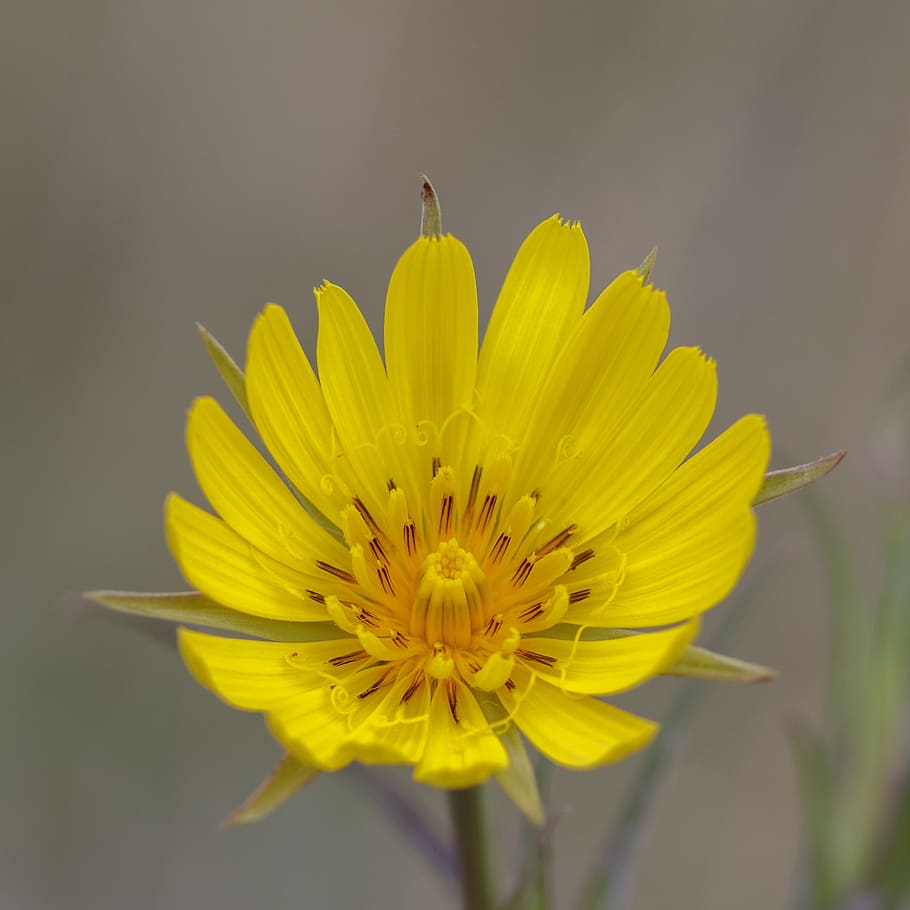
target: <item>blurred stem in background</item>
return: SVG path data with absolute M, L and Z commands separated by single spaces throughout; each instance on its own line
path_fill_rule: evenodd
M 831 619 L 831 638 L 828 695 L 823 729 L 817 732 L 802 726 L 793 736 L 805 823 L 804 852 L 793 906 L 799 910 L 896 910 L 910 905 L 910 755 L 907 747 L 910 721 L 910 515 L 904 514 L 894 522 L 886 538 L 883 584 L 877 607 L 873 609 L 860 594 L 847 544 L 825 501 L 814 492 L 805 499 L 825 568 Z
M 448 791 L 448 798 L 455 836 L 455 841 L 459 860 L 460 882 L 464 910 L 494 910 L 489 867 L 489 848 L 483 811 L 483 786 L 475 786 L 464 789 Z

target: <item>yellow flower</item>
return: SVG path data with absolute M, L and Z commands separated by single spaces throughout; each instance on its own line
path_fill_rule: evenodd
M 318 291 L 317 379 L 282 308 L 270 304 L 257 318 L 247 345 L 246 388 L 249 412 L 285 483 L 212 398 L 198 399 L 189 412 L 186 440 L 196 476 L 217 517 L 172 494 L 165 507 L 168 541 L 187 580 L 207 597 L 235 611 L 301 626 L 300 642 L 259 641 L 180 631 L 181 654 L 196 677 L 233 707 L 265 713 L 273 734 L 301 764 L 332 771 L 353 762 L 413 764 L 416 779 L 441 787 L 471 786 L 506 768 L 510 756 L 501 739 L 515 728 L 558 765 L 582 769 L 618 759 L 651 741 L 657 726 L 597 699 L 627 689 L 670 667 L 696 633 L 699 614 L 730 592 L 754 547 L 755 521 L 751 508 L 768 459 L 769 441 L 763 418 L 749 414 L 686 461 L 712 417 L 716 394 L 715 364 L 695 348 L 676 348 L 659 363 L 670 327 L 667 299 L 633 272 L 622 273 L 585 312 L 590 259 L 582 228 L 553 217 L 537 227 L 523 243 L 505 281 L 478 357 L 477 292 L 467 248 L 451 236 L 421 237 L 405 252 L 390 278 L 385 315 L 385 365 L 363 316 L 344 290 L 327 282 Z

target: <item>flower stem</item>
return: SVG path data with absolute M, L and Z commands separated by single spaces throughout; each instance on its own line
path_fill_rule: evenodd
M 464 910 L 492 910 L 493 906 L 488 860 L 487 838 L 483 811 L 482 788 L 478 786 L 448 792 L 448 797 L 460 867 L 460 878 Z

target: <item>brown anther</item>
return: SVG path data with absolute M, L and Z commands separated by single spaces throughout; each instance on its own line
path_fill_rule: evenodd
M 594 549 L 589 548 L 576 555 L 573 560 L 570 566 L 570 570 L 574 570 L 579 566 L 593 558 L 595 555 Z
M 432 476 L 435 477 L 439 472 L 441 468 L 441 458 L 438 456 L 434 456 L 432 460 Z
M 410 700 L 423 683 L 425 678 L 422 671 L 417 673 L 408 687 L 401 697 L 401 703 L 404 704 Z
M 373 537 L 370 541 L 369 545 L 371 552 L 376 559 L 387 564 L 389 561 L 384 549 L 381 543 L 377 537 Z
M 556 663 L 557 658 L 553 656 L 541 654 L 542 653 L 522 649 L 518 649 L 515 653 L 522 658 L 536 662 L 550 668 Z
M 468 497 L 462 521 L 465 530 L 469 530 L 473 519 L 473 515 L 477 497 L 479 490 L 479 485 L 482 474 L 482 466 L 475 465 L 473 472 Z
M 366 652 L 361 649 L 331 658 L 329 659 L 329 663 L 336 667 L 340 667 L 357 661 L 365 658 L 368 656 Z
M 451 715 L 455 723 L 459 724 L 459 719 L 457 711 L 457 692 L 451 680 L 446 680 L 446 693 Z
M 563 545 L 574 532 L 577 528 L 577 525 L 573 524 L 566 528 L 546 543 L 534 551 L 536 556 L 541 557 L 553 551 Z
M 353 585 L 357 583 L 354 575 L 347 571 L 336 567 L 321 560 L 317 560 L 316 564 L 319 569 L 341 580 Z
M 380 585 L 385 593 L 391 596 L 394 596 L 395 592 L 387 565 L 381 565 L 377 567 L 377 574 Z
M 310 599 L 320 604 L 325 604 L 325 595 L 324 595 L 317 591 L 309 589 L 308 588 L 306 592 Z
M 512 539 L 510 535 L 502 531 L 491 549 L 489 556 L 490 561 L 495 564 L 501 561 L 509 547 Z
M 507 690 L 511 692 L 516 688 L 516 684 L 510 679 L 508 678 L 504 684 Z
M 479 516 L 479 526 L 482 531 L 486 530 L 495 510 L 498 498 L 495 494 L 486 494 Z
M 440 509 L 440 513 L 438 531 L 440 535 L 446 535 L 451 532 L 453 520 L 454 502 L 454 495 L 448 494 L 443 497 Z
M 359 497 L 354 497 L 353 502 L 354 506 L 374 535 L 379 536 L 385 536 L 380 528 L 365 505 Z
M 516 569 L 511 579 L 511 583 L 517 587 L 521 586 L 528 580 L 533 568 L 533 564 L 528 558 L 524 558 Z
M 370 686 L 358 695 L 359 700 L 366 698 L 377 691 L 388 683 L 390 675 L 395 674 L 393 669 L 388 670 L 381 676 Z
M 502 620 L 497 618 L 497 615 L 493 615 L 489 620 L 485 629 L 485 633 L 492 636 L 497 634 L 502 627 L 503 623 Z
M 389 478 L 387 481 L 387 489 L 391 492 L 398 488 L 393 478 Z
M 572 604 L 580 602 L 590 596 L 591 590 L 589 589 L 580 589 L 569 594 L 568 602 Z
M 393 628 L 389 630 L 389 639 L 395 646 L 403 649 L 407 648 L 410 642 L 409 636 Z
M 413 520 L 409 520 L 403 527 L 403 535 L 406 549 L 409 556 L 413 557 L 416 553 L 416 528 Z
M 341 601 L 342 605 L 351 610 L 358 621 L 372 628 L 378 628 L 379 624 L 378 619 L 374 613 L 358 604 L 350 601 Z
M 519 618 L 525 621 L 529 621 L 537 618 L 542 615 L 543 615 L 542 602 L 538 602 L 533 604 L 524 610 L 519 616 Z

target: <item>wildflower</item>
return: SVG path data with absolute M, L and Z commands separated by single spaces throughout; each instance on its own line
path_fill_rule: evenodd
M 451 236 L 422 236 L 403 254 L 390 279 L 385 314 L 385 361 L 353 299 L 330 282 L 315 290 L 318 309 L 317 378 L 282 308 L 269 304 L 255 321 L 248 342 L 245 389 L 250 417 L 283 479 L 212 398 L 199 398 L 188 413 L 187 442 L 196 477 L 216 516 L 173 494 L 166 502 L 168 544 L 189 583 L 227 609 L 300 628 L 299 640 L 258 641 L 180 630 L 180 652 L 199 681 L 235 708 L 263 712 L 274 735 L 301 765 L 332 772 L 354 761 L 413 765 L 415 779 L 444 788 L 468 787 L 508 768 L 514 727 L 553 762 L 581 770 L 619 759 L 651 741 L 657 725 L 599 700 L 670 668 L 698 631 L 698 616 L 730 592 L 750 556 L 756 532 L 752 505 L 768 459 L 769 441 L 763 418 L 748 414 L 690 458 L 713 414 L 716 394 L 715 364 L 695 348 L 675 348 L 661 361 L 670 326 L 666 297 L 634 271 L 623 273 L 585 311 L 590 259 L 581 227 L 553 217 L 539 225 L 522 244 L 500 293 L 478 357 L 477 291 L 467 248 Z

